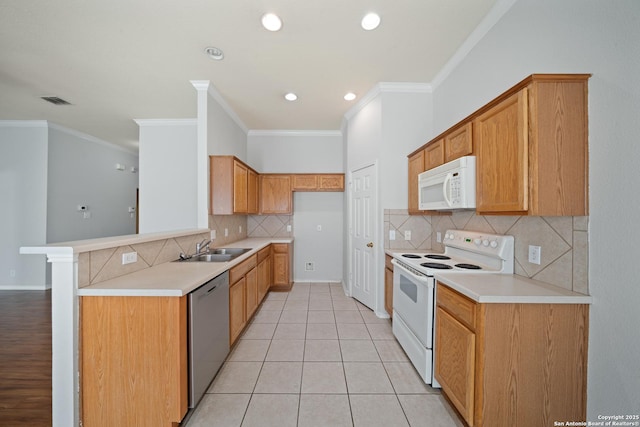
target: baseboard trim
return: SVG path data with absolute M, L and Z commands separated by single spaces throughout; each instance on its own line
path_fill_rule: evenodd
M 42 291 L 51 289 L 51 284 L 41 285 L 27 285 L 7 284 L 0 284 L 0 290 L 16 290 L 33 291 L 37 290 Z

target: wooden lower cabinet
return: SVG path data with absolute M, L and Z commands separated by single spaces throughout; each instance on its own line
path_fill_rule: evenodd
M 291 289 L 292 283 L 292 257 L 293 251 L 292 244 L 282 243 L 272 244 L 273 251 L 272 255 L 273 259 L 273 283 L 271 287 L 272 290 L 281 291 L 287 291 Z
M 586 417 L 586 382 L 589 306 L 582 304 L 549 304 L 477 303 L 438 282 L 437 295 L 435 350 L 435 375 L 444 393 L 469 426 L 488 427 L 516 426 L 523 427 L 551 426 L 558 420 L 584 421 Z
M 257 268 L 258 284 L 258 301 L 262 301 L 268 292 L 272 282 L 271 267 L 272 260 L 271 253 L 271 244 L 258 252 L 258 264 Z
M 393 265 L 391 262 L 392 257 L 388 255 L 385 255 L 385 298 L 384 303 L 385 309 L 390 316 L 393 316 Z
M 251 318 L 255 312 L 259 304 L 258 295 L 258 280 L 257 268 L 254 268 L 248 272 L 245 277 L 246 281 L 246 317 L 248 321 Z
M 246 324 L 246 306 L 245 302 L 246 284 L 246 278 L 243 277 L 229 287 L 229 312 L 230 344 L 233 344 L 243 330 Z
M 186 413 L 188 404 L 187 329 L 187 297 L 86 297 L 81 297 L 80 313 L 81 317 L 81 353 L 80 357 L 81 385 L 81 418 L 83 427 L 116 426 L 132 426 L 167 427 L 179 424 Z

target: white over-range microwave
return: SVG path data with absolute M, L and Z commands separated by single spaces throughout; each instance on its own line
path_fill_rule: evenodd
M 475 156 L 465 156 L 419 174 L 418 179 L 419 210 L 438 210 L 471 209 L 476 208 L 476 179 Z

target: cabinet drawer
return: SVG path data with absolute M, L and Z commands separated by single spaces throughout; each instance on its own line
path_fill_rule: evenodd
M 260 250 L 257 255 L 257 264 L 259 264 L 270 255 L 271 251 L 271 245 L 268 245 L 268 246 Z
M 274 253 L 288 253 L 288 244 L 284 243 L 279 243 L 275 244 L 272 244 Z
M 474 331 L 476 326 L 476 314 L 477 304 L 471 300 L 446 286 L 438 282 L 436 299 L 438 305 L 455 317 L 461 322 Z
M 247 272 L 254 268 L 257 264 L 257 255 L 255 254 L 249 258 L 238 265 L 230 269 L 229 275 L 230 279 L 230 284 L 233 284 L 239 280 L 244 276 L 245 276 Z

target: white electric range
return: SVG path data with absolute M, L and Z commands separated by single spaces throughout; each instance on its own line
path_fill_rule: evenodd
M 443 272 L 460 274 L 477 273 L 512 274 L 514 266 L 514 236 L 499 235 L 463 230 L 447 230 L 444 236 L 443 243 L 445 248 L 444 253 L 434 253 L 413 251 L 392 253 L 394 266 L 393 293 L 393 320 L 392 327 L 394 335 L 425 382 L 433 387 L 439 387 L 433 373 L 434 341 L 435 287 L 435 274 Z

